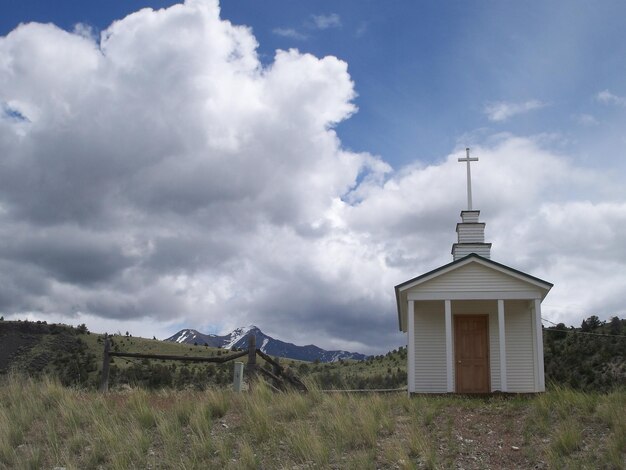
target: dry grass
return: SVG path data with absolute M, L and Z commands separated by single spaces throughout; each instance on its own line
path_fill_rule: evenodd
M 237 395 L 224 391 L 168 391 L 148 392 L 136 389 L 102 394 L 66 388 L 51 380 L 35 381 L 16 375 L 0 379 L 0 469 L 64 467 L 68 469 L 99 468 L 115 469 L 138 468 L 342 468 L 366 469 L 370 468 L 429 469 L 455 467 L 472 468 L 624 468 L 626 456 L 626 393 L 590 394 L 558 389 L 533 397 L 475 399 L 454 397 L 408 397 L 404 395 L 325 395 L 314 389 L 307 395 L 293 393 L 275 394 L 260 384 L 249 393 Z

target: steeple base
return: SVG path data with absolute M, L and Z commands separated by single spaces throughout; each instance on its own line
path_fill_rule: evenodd
M 467 210 L 461 212 L 461 216 L 462 222 L 457 224 L 456 230 L 458 238 L 458 242 L 452 245 L 452 249 L 453 261 L 462 258 L 472 253 L 474 253 L 485 258 L 490 259 L 490 255 L 491 243 L 484 243 L 484 234 L 485 224 L 478 221 L 479 217 L 480 211 L 476 210 Z

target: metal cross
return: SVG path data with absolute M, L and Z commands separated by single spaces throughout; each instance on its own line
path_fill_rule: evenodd
M 467 187 L 468 207 L 468 211 L 472 211 L 472 202 L 471 181 L 471 177 L 470 162 L 474 161 L 478 161 L 478 157 L 470 158 L 470 149 L 466 147 L 466 158 L 459 158 L 457 162 L 467 162 Z

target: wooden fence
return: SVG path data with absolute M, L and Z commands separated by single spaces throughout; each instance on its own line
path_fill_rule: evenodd
M 104 347 L 102 372 L 100 386 L 100 391 L 107 391 L 109 383 L 109 369 L 111 357 L 117 357 L 195 362 L 214 363 L 224 363 L 248 355 L 248 361 L 246 367 L 246 373 L 249 382 L 257 378 L 259 373 L 273 381 L 270 385 L 274 390 L 283 391 L 291 386 L 300 391 L 307 391 L 305 384 L 289 370 L 281 366 L 278 359 L 274 360 L 268 355 L 256 348 L 256 338 L 251 335 L 248 342 L 248 349 L 224 356 L 213 357 L 195 356 L 185 356 L 150 354 L 110 351 L 111 344 L 109 338 L 105 339 Z M 272 372 L 257 366 L 257 356 L 259 356 L 272 366 Z

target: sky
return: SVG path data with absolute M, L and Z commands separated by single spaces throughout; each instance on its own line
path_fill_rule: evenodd
M 449 262 L 459 214 L 466 205 L 465 166 L 456 160 L 471 147 L 474 208 L 481 210 L 492 259 L 555 284 L 542 306 L 545 320 L 578 326 L 589 315 L 626 317 L 626 131 L 626 4 L 620 1 L 434 2 L 350 0 L 314 2 L 235 0 L 152 1 L 0 0 L 0 312 L 4 317 L 86 324 L 94 332 L 127 332 L 139 336 L 165 338 L 185 327 L 216 334 L 254 323 L 271 336 L 299 344 L 379 354 L 407 343 L 398 328 L 393 286 Z

